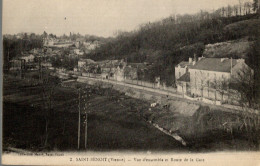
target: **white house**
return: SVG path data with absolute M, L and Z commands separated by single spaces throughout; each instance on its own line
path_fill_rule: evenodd
M 176 81 L 178 79 L 186 73 L 187 73 L 190 65 L 192 65 L 193 61 L 192 63 L 192 58 L 189 58 L 189 59 L 188 63 L 187 61 L 183 61 L 181 62 L 176 66 L 175 67 L 175 77 Z
M 74 53 L 78 55 L 83 55 L 85 53 L 79 49 L 74 49 Z
M 81 68 L 88 64 L 93 64 L 96 62 L 90 59 L 80 59 L 78 62 L 78 68 Z
M 24 59 L 26 63 L 30 62 L 34 62 L 34 60 L 35 56 L 32 54 L 28 55 L 30 56 L 24 56 L 20 57 L 20 59 Z
M 200 57 L 197 62 L 195 61 L 192 62 L 192 65 L 190 65 L 187 72 L 177 79 L 177 91 L 185 94 L 193 96 L 197 96 L 210 99 L 222 101 L 227 101 L 230 96 L 228 91 L 229 87 L 229 84 L 232 80 L 237 74 L 237 73 L 246 68 L 250 68 L 246 64 L 244 59 L 240 59 L 218 58 L 208 58 Z M 180 74 L 176 73 L 174 74 L 178 76 Z M 180 73 L 180 70 L 175 71 Z

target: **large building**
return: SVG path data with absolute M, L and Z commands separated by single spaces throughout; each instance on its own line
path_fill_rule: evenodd
M 215 58 L 208 58 L 200 57 L 197 61 L 189 59 L 189 62 L 182 62 L 176 66 L 175 71 L 176 80 L 177 87 L 177 91 L 183 94 L 194 97 L 201 97 L 214 100 L 223 101 L 227 101 L 231 96 L 229 89 L 229 85 L 233 78 L 234 78 L 242 71 L 246 69 L 250 69 L 252 74 L 253 71 L 246 64 L 244 59 Z
M 183 61 L 181 62 L 176 66 L 175 67 L 175 77 L 176 81 L 178 79 L 186 73 L 187 73 L 189 68 L 193 63 L 192 58 L 189 58 L 189 59 L 188 63 L 187 61 Z

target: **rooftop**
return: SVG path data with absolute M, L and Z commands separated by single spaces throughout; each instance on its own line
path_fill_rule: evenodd
M 188 82 L 190 82 L 190 73 L 188 72 L 186 73 L 180 77 L 177 81 Z
M 181 62 L 176 66 L 180 65 L 183 69 L 185 66 L 190 66 L 191 64 L 187 61 L 183 61 Z
M 210 71 L 226 72 L 230 72 L 231 70 L 231 59 L 225 58 L 226 59 L 218 58 L 202 58 L 202 59 L 196 62 L 195 65 L 191 65 L 190 68 L 191 69 L 205 70 Z M 237 59 L 232 59 L 232 67 L 234 67 L 237 63 Z

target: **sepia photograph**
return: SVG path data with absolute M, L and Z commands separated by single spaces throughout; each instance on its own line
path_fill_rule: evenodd
M 9 165 L 175 165 L 260 165 L 260 39 L 259 0 L 78 0 L 2 0 L 2 149 L 2 164 Z

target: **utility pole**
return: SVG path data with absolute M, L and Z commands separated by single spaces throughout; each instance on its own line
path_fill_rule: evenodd
M 7 63 L 8 61 L 7 66 L 9 72 L 9 48 L 8 50 L 8 54 Z
M 20 79 L 22 79 L 22 70 L 23 60 L 21 58 L 20 63 Z
M 39 57 L 39 81 L 43 80 L 42 79 L 42 70 L 41 61 L 42 59 L 40 55 Z
M 86 97 L 89 97 L 89 94 L 86 94 L 86 91 L 83 91 L 83 95 L 85 96 L 82 97 L 85 104 L 84 108 L 85 114 L 85 122 L 84 120 L 85 126 L 85 143 L 84 146 L 85 144 L 85 149 L 87 149 L 87 134 L 88 120 L 88 113 L 86 109 L 87 109 Z
M 79 99 L 78 108 L 79 117 L 78 122 L 78 150 L 80 147 L 80 123 L 81 119 L 80 116 L 81 112 L 80 107 L 81 101 L 80 103 L 81 97 L 81 90 L 79 87 L 78 92 L 79 96 L 78 101 Z
M 87 131 L 88 121 L 88 117 L 87 112 L 86 110 L 86 114 L 85 117 L 86 115 L 85 119 L 86 117 L 85 122 L 85 149 L 87 149 Z
M 83 99 L 85 106 L 84 105 L 85 116 L 85 149 L 87 149 L 87 128 L 88 122 L 87 115 L 88 117 L 86 107 L 87 107 L 86 98 L 87 94 L 86 96 L 86 92 L 85 90 L 83 94 L 85 95 L 83 97 L 85 98 Z

